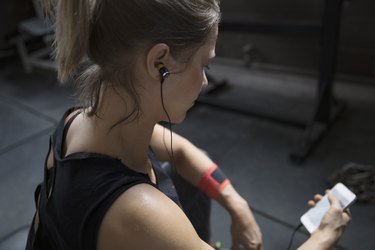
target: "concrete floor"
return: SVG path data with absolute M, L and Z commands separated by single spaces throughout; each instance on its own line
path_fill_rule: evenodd
M 294 165 L 287 156 L 298 146 L 304 131 L 291 126 L 202 105 L 198 105 L 190 111 L 185 122 L 173 128 L 188 138 L 200 147 L 205 149 L 222 168 L 231 179 L 234 186 L 248 200 L 263 231 L 265 249 L 286 249 L 294 227 L 299 223 L 299 217 L 307 210 L 306 202 L 313 194 L 323 192 L 328 187 L 328 177 L 347 163 L 354 162 L 362 164 L 375 165 L 375 86 L 344 82 L 338 82 L 335 86 L 335 92 L 339 98 L 347 103 L 348 107 L 303 165 Z M 44 159 L 48 145 L 48 137 L 56 123 L 67 107 L 74 105 L 71 86 L 58 86 L 53 72 L 37 70 L 32 74 L 25 74 L 17 61 L 0 68 L 0 158 L 0 250 L 23 249 L 27 230 L 34 212 L 33 193 L 36 184 L 41 181 Z M 307 122 L 313 110 L 316 79 L 312 77 L 251 69 L 245 69 L 236 64 L 218 60 L 212 67 L 211 74 L 218 79 L 225 78 L 229 80 L 229 88 L 208 97 L 258 113 Z M 368 250 L 375 249 L 375 204 L 355 203 L 352 208 L 353 220 L 336 249 Z M 215 202 L 212 215 L 213 240 L 222 242 L 223 247 L 230 248 L 230 218 Z M 307 232 L 302 228 L 296 235 L 294 247 L 307 238 Z

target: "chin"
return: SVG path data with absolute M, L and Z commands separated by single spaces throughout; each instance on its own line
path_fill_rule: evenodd
M 186 116 L 186 112 L 185 114 L 178 116 L 179 117 L 175 116 L 171 117 L 171 121 L 168 120 L 168 118 L 163 119 L 159 122 L 171 122 L 173 124 L 177 124 L 181 123 L 185 120 Z
M 179 124 L 181 123 L 186 119 L 187 113 L 194 105 L 196 103 L 192 103 L 191 105 L 185 108 L 186 109 L 185 111 L 181 111 L 177 113 L 171 114 L 170 113 L 171 123 L 175 124 Z M 164 116 L 164 122 L 169 122 L 168 118 Z
M 175 124 L 180 124 L 181 123 L 185 120 L 186 116 L 186 112 L 184 116 L 179 118 L 180 119 L 173 119 L 173 121 L 171 121 Z

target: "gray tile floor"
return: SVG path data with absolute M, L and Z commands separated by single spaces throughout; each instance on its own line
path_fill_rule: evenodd
M 206 150 L 225 171 L 241 194 L 248 200 L 263 231 L 265 249 L 286 249 L 291 233 L 306 209 L 306 202 L 313 194 L 324 191 L 328 186 L 327 180 L 329 176 L 348 162 L 375 165 L 375 86 L 344 82 L 339 82 L 334 86 L 337 96 L 348 103 L 347 109 L 321 142 L 318 147 L 303 165 L 297 166 L 289 162 L 288 155 L 296 146 L 303 135 L 303 130 L 250 116 L 241 115 L 202 105 L 199 105 L 189 112 L 187 119 L 183 124 L 175 126 L 175 130 Z M 42 178 L 42 167 L 48 144 L 48 135 L 66 108 L 74 104 L 71 86 L 61 86 L 56 83 L 54 73 L 38 70 L 32 74 L 25 74 L 16 62 L 0 69 L 0 179 L 0 250 L 23 249 L 26 233 L 34 211 L 33 192 L 36 185 Z M 308 120 L 312 112 L 316 81 L 313 77 L 257 70 L 246 70 L 235 64 L 219 60 L 212 67 L 211 74 L 219 79 L 226 78 L 230 81 L 229 88 L 211 97 L 240 107 L 281 117 L 303 121 Z M 339 244 L 338 249 L 366 250 L 375 249 L 375 205 L 356 203 L 352 208 L 353 220 Z M 220 240 L 225 247 L 230 247 L 229 227 L 230 219 L 223 209 L 214 203 L 212 218 L 213 240 Z M 307 238 L 306 230 L 301 229 L 296 235 L 295 246 Z

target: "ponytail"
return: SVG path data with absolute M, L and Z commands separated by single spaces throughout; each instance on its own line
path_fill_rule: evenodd
M 59 80 L 64 81 L 74 74 L 87 51 L 90 32 L 90 2 L 94 3 L 96 1 L 88 0 L 44 0 L 44 6 L 49 14 L 55 14 L 55 32 L 54 55 L 57 65 L 58 76 Z
M 116 89 L 121 88 L 129 94 L 130 100 L 123 100 L 126 104 L 133 102 L 134 109 L 124 120 L 136 119 L 142 113 L 140 106 L 139 87 L 135 75 L 135 63 L 147 49 L 158 43 L 164 43 L 169 46 L 171 55 L 177 60 L 184 63 L 188 63 L 200 46 L 210 39 L 211 30 L 220 22 L 220 12 L 218 0 L 115 0 L 108 1 L 101 0 L 42 0 L 47 13 L 54 22 L 55 28 L 54 57 L 57 65 L 58 78 L 61 82 L 73 77 L 78 91 L 78 96 L 81 100 L 84 107 L 90 107 L 88 115 L 96 115 L 100 103 L 101 93 L 109 86 Z M 79 65 L 87 57 L 87 65 Z

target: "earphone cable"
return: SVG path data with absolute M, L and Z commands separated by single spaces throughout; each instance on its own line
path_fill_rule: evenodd
M 301 228 L 302 224 L 303 223 L 299 223 L 299 224 L 294 230 L 292 234 L 291 238 L 289 242 L 289 244 L 287 248 L 287 250 L 290 250 L 292 246 L 294 238 L 295 235 L 297 231 Z
M 167 111 L 164 103 L 163 92 L 163 88 L 164 78 L 162 78 L 161 81 L 160 85 L 161 101 L 162 107 L 168 119 L 169 128 L 170 132 L 170 151 L 169 151 L 165 141 L 165 128 L 164 126 L 163 133 L 163 142 L 166 150 L 170 159 L 170 163 L 174 169 L 175 165 L 175 161 L 173 149 L 173 144 L 172 133 L 173 135 L 172 128 L 172 124 L 171 119 Z

